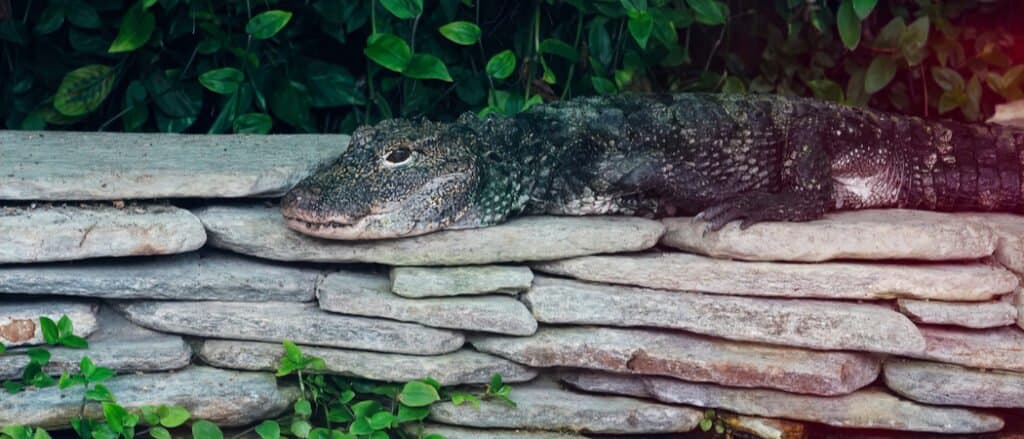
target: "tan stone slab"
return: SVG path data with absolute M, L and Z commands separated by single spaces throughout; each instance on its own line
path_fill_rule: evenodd
M 921 326 L 920 331 L 926 341 L 926 349 L 922 352 L 906 355 L 911 357 L 986 369 L 997 369 L 1024 372 L 1024 331 L 1016 327 L 1010 327 L 978 330 L 933 326 Z
M 985 122 L 989 123 L 1002 125 L 1020 128 L 1024 128 L 1024 99 L 995 105 L 995 113 Z
M 41 328 L 40 317 L 47 317 L 57 323 L 62 316 L 66 316 L 71 320 L 75 336 L 86 337 L 93 333 L 98 327 L 97 320 L 98 306 L 92 303 L 64 300 L 9 300 L 0 302 L 0 343 L 7 347 L 44 344 L 44 339 Z
M 997 416 L 969 409 L 930 406 L 899 398 L 880 389 L 865 389 L 846 395 L 829 397 L 794 394 L 775 390 L 735 388 L 703 383 L 692 383 L 669 378 L 616 375 L 599 372 L 570 372 L 562 375 L 562 381 L 574 387 L 586 391 L 651 397 L 664 402 L 722 409 L 744 414 L 821 423 L 842 428 L 865 428 L 940 433 L 980 433 L 997 431 L 1003 428 L 1004 422 Z
M 961 264 L 896 265 L 892 264 L 831 262 L 818 264 L 729 261 L 682 253 L 658 253 L 633 255 L 589 256 L 533 264 L 534 270 L 592 281 L 673 290 L 752 296 L 840 299 L 889 299 L 898 297 L 955 301 L 983 301 L 1012 291 L 1019 285 L 1016 276 L 1003 268 L 983 263 Z
M 210 338 L 279 342 L 289 340 L 302 344 L 408 354 L 433 355 L 455 351 L 463 345 L 464 339 L 461 333 L 390 320 L 339 315 L 322 311 L 314 304 L 287 302 L 276 302 L 172 301 L 135 301 L 116 304 L 117 309 L 136 324 L 160 331 Z
M 472 384 L 487 384 L 495 373 L 500 374 L 504 382 L 513 383 L 528 381 L 537 376 L 534 370 L 496 356 L 465 349 L 446 354 L 425 356 L 383 353 L 309 346 L 301 346 L 304 355 L 324 359 L 326 366 L 325 373 L 358 377 L 372 380 L 403 383 L 428 377 L 435 379 L 443 385 Z M 276 371 L 284 352 L 283 346 L 279 343 L 224 340 L 204 340 L 198 350 L 199 357 L 212 366 L 234 369 L 268 371 Z
M 983 302 L 956 302 L 926 301 L 902 298 L 897 300 L 899 310 L 917 323 L 950 325 L 971 328 L 991 328 L 1012 325 L 1017 321 L 1018 312 L 1014 304 L 1007 300 L 1002 299 Z
M 751 341 L 824 350 L 850 350 L 889 353 L 923 352 L 925 340 L 907 317 L 884 306 L 816 300 L 757 298 L 668 291 L 596 284 L 538 276 L 532 288 L 523 298 L 539 322 L 555 324 L 588 324 L 610 326 L 652 327 L 683 330 L 741 341 Z
M 185 210 L 171 206 L 139 205 L 117 209 L 111 206 L 42 206 L 0 207 L 0 236 L 4 237 L 4 243 L 0 248 L 0 263 L 29 263 L 74 260 L 103 257 L 139 256 L 174 254 L 195 250 L 203 246 L 206 240 L 206 234 L 197 218 Z
M 591 327 L 544 327 L 531 337 L 481 336 L 470 338 L 475 349 L 535 367 L 575 367 L 623 373 L 669 376 L 690 381 L 707 382 L 742 387 L 768 387 L 792 392 L 825 395 L 846 394 L 874 382 L 880 371 L 880 358 L 867 354 L 819 351 L 737 342 L 679 332 Z
M 413 298 L 490 294 L 507 294 L 514 295 L 530 287 L 534 275 L 528 267 L 518 266 L 490 265 L 492 266 L 443 267 L 393 267 L 390 273 L 392 292 L 401 296 Z
M 964 216 L 990 228 L 998 239 L 994 257 L 997 262 L 1018 274 L 1024 274 L 1024 216 L 1020 215 L 1003 213 L 971 213 Z
M 800 422 L 778 419 L 739 415 L 728 413 L 717 413 L 717 417 L 725 423 L 732 431 L 745 433 L 757 438 L 766 439 L 804 439 L 807 437 L 805 425 Z
M 302 178 L 340 155 L 347 147 L 348 135 L 189 135 L 134 133 L 0 131 L 0 200 L 106 200 L 172 198 L 273 197 L 282 195 Z
M 986 371 L 954 365 L 896 358 L 892 358 L 885 361 L 884 372 L 885 382 L 888 387 L 900 395 L 920 402 L 929 404 L 985 407 L 1024 408 L 1024 374 L 1004 371 Z
M 181 337 L 152 331 L 133 324 L 108 307 L 103 306 L 98 313 L 98 329 L 87 338 L 89 345 L 87 349 L 74 349 L 63 347 L 46 347 L 51 354 L 50 360 L 42 370 L 52 376 L 58 376 L 63 372 L 78 373 L 82 356 L 88 356 L 95 364 L 109 368 L 119 373 L 152 372 L 179 369 L 190 365 L 192 350 Z M 0 355 L 0 380 L 21 378 L 24 368 L 30 363 L 24 349 L 10 349 L 6 355 Z
M 439 435 L 446 439 L 583 439 L 587 437 L 574 433 L 568 433 L 532 430 L 483 429 L 461 427 L 432 423 L 423 423 L 422 428 L 422 436 L 418 425 L 408 425 L 414 423 L 409 423 L 405 428 L 406 432 L 414 437 L 426 437 L 433 434 Z
M 514 386 L 510 397 L 518 406 L 514 408 L 501 402 L 491 400 L 481 401 L 479 409 L 470 403 L 457 406 L 450 402 L 439 403 L 431 406 L 430 421 L 467 427 L 566 431 L 605 434 L 645 434 L 693 431 L 704 415 L 696 409 L 661 404 L 630 398 L 591 395 L 563 390 L 552 384 L 536 382 Z
M 386 318 L 395 320 L 413 322 L 433 327 L 489 332 L 524 336 L 533 334 L 537 328 L 537 322 L 523 303 L 515 298 L 499 295 L 410 299 L 392 293 L 390 280 L 386 276 L 343 271 L 330 274 L 320 283 L 317 294 L 320 308 L 327 311 L 344 314 Z
M 278 208 L 259 205 L 240 206 L 213 206 L 199 209 L 195 211 L 209 232 L 211 245 L 245 254 L 276 260 L 325 262 L 365 262 L 395 265 L 467 265 L 554 259 L 593 254 L 639 251 L 655 246 L 664 228 L 659 222 L 636 217 L 521 217 L 497 226 L 466 230 L 445 231 L 403 239 L 346 242 L 318 239 L 287 229 Z
M 914 210 L 885 209 L 881 210 L 865 210 L 831 213 L 819 220 L 807 222 L 766 222 L 755 224 L 745 230 L 740 230 L 738 222 L 727 225 L 718 231 L 705 232 L 707 223 L 690 218 L 671 218 L 663 220 L 667 228 L 661 244 L 715 257 L 759 261 L 784 261 L 817 262 L 838 259 L 880 260 L 889 259 L 912 259 L 933 261 L 975 259 L 992 255 L 996 247 L 997 238 L 990 229 L 957 214 Z
M 276 378 L 270 373 L 228 371 L 206 367 L 193 366 L 176 372 L 126 375 L 117 376 L 103 383 L 117 399 L 118 403 L 129 411 L 137 412 L 142 406 L 179 406 L 188 410 L 194 419 L 206 419 L 222 427 L 241 426 L 276 417 L 292 404 L 299 392 L 278 387 Z M 67 427 L 71 419 L 78 418 L 83 389 L 80 385 L 62 390 L 54 386 L 41 389 L 28 390 L 13 395 L 5 394 L 0 399 L 0 427 L 11 425 L 30 425 L 48 428 Z M 86 418 L 102 419 L 101 405 L 97 403 L 86 404 Z

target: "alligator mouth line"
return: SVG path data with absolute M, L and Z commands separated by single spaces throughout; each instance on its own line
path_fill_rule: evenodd
M 355 223 L 343 223 L 334 221 L 318 222 L 314 222 L 308 221 L 295 217 L 283 215 L 284 219 L 290 224 L 298 225 L 311 230 L 326 229 L 334 229 L 351 228 Z

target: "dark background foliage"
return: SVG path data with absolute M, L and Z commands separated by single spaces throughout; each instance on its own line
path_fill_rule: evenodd
M 215 133 L 344 132 L 384 118 L 422 115 L 445 121 L 465 112 L 513 114 L 538 103 L 596 93 L 704 91 L 801 95 L 917 115 L 979 121 L 999 102 L 1024 98 L 1024 6 L 1018 0 L 545 0 L 523 1 L 471 0 L 229 0 L 0 0 L 0 124 L 7 129 L 54 129 Z

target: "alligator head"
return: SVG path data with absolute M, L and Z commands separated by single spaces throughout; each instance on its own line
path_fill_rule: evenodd
M 288 227 L 305 234 L 331 239 L 376 239 L 414 236 L 452 227 L 470 211 L 472 195 L 479 181 L 475 156 L 469 144 L 473 134 L 456 126 L 425 121 L 389 120 L 372 127 L 363 127 L 353 132 L 348 150 L 336 161 L 323 167 L 292 189 L 282 200 L 281 209 Z

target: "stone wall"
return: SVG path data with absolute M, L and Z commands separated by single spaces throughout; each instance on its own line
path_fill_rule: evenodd
M 443 232 L 407 239 L 370 242 L 323 241 L 286 230 L 273 201 L 307 172 L 344 150 L 346 136 L 169 136 L 0 132 L 0 339 L 11 351 L 0 357 L 0 379 L 18 377 L 28 361 L 22 347 L 42 342 L 38 317 L 68 315 L 90 343 L 87 356 L 121 373 L 107 385 L 125 407 L 171 402 L 224 426 L 250 424 L 286 410 L 297 391 L 272 377 L 285 338 L 301 344 L 307 354 L 325 359 L 329 373 L 400 382 L 431 376 L 447 386 L 483 384 L 496 372 L 513 385 L 516 410 L 500 404 L 434 406 L 429 430 L 454 438 L 566 438 L 605 433 L 643 436 L 694 430 L 707 408 L 715 408 L 732 428 L 760 437 L 797 437 L 822 426 L 936 433 L 998 432 L 1024 409 L 1024 316 L 1017 274 L 1024 274 L 1024 217 L 996 214 L 949 214 L 895 210 L 840 213 L 809 224 L 759 224 L 741 232 L 734 224 L 711 234 L 692 219 L 530 217 L 487 229 Z M 18 423 L 60 427 L 77 414 L 79 396 L 53 387 L 0 396 L 0 426 Z M 54 348 L 48 372 L 74 371 L 83 352 Z

